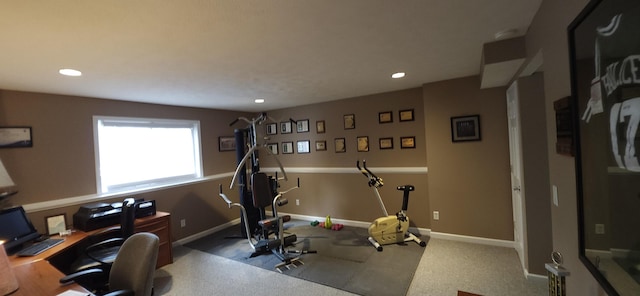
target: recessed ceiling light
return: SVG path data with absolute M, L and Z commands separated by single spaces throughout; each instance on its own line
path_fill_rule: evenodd
M 404 72 L 399 72 L 392 74 L 391 77 L 394 78 L 402 78 L 406 75 L 405 74 Z
M 260 99 L 255 99 L 254 102 L 258 104 L 264 103 L 265 101 L 265 99 L 259 98 Z
M 83 73 L 77 70 L 71 69 L 61 69 L 60 68 L 59 73 L 66 76 L 73 76 L 75 77 L 83 75 L 81 74 Z

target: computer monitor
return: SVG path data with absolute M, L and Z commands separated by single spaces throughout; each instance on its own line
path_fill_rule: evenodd
M 4 241 L 4 246 L 8 254 L 11 253 L 24 243 L 34 240 L 40 236 L 40 235 L 27 217 L 25 212 L 22 206 L 0 210 L 0 240 Z

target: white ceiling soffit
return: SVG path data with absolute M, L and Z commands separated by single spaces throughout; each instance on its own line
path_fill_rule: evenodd
M 173 105 L 247 111 L 263 111 L 416 87 L 426 83 L 479 74 L 482 45 L 492 41 L 496 32 L 511 28 L 525 34 L 542 0 L 412 0 L 402 1 L 362 0 L 249 0 L 242 1 L 160 0 L 120 0 L 98 1 L 74 0 L 39 1 L 35 0 L 2 0 L 0 4 L 0 39 L 3 43 L 0 58 L 0 89 L 39 92 Z M 72 68 L 84 72 L 82 77 L 65 77 L 58 74 L 60 68 Z M 393 79 L 389 76 L 398 71 L 407 72 L 406 78 Z M 254 104 L 256 98 L 265 98 L 265 104 Z
M 526 46 L 524 36 L 514 38 L 496 41 L 490 43 L 484 44 L 482 54 L 481 85 L 482 89 L 502 86 L 506 86 L 523 64 L 526 58 Z

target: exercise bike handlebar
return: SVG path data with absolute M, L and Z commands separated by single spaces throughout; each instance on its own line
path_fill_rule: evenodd
M 377 188 L 382 187 L 384 184 L 382 178 L 381 178 L 377 176 L 366 167 L 366 160 L 363 160 L 363 165 L 362 169 L 360 166 L 360 162 L 359 160 L 356 162 L 356 166 L 364 176 L 368 178 L 369 180 L 368 184 L 370 187 L 373 186 Z

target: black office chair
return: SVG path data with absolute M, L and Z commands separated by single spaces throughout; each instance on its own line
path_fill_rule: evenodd
M 123 202 L 120 222 L 120 226 L 111 227 L 91 235 L 89 240 L 104 239 L 100 241 L 92 244 L 85 248 L 84 253 L 80 256 L 72 263 L 70 268 L 71 272 L 76 272 L 87 269 L 94 268 L 103 265 L 107 269 L 113 263 L 120 248 L 126 239 L 133 235 L 135 228 L 134 224 L 135 220 L 135 200 L 129 197 Z M 102 238 L 108 237 L 107 240 Z
M 80 272 L 68 275 L 59 280 L 61 284 L 67 284 L 73 281 L 79 282 L 88 282 L 87 279 L 102 279 L 108 276 L 108 281 L 98 283 L 94 286 L 83 286 L 96 294 L 107 296 L 123 295 L 150 296 L 153 292 L 153 282 L 159 250 L 159 240 L 158 236 L 152 233 L 144 232 L 134 234 L 125 240 L 112 265 L 109 270 L 101 268 L 97 268 L 80 271 Z

